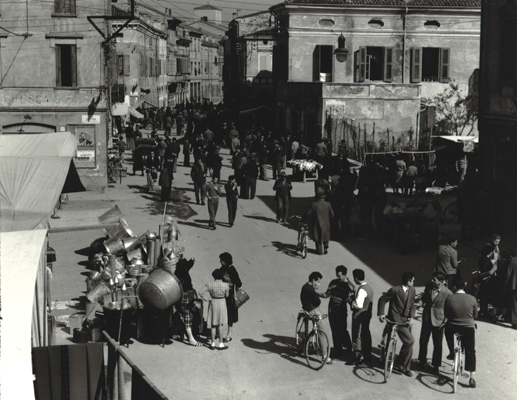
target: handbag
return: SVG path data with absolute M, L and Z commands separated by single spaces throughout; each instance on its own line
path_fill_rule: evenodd
M 250 297 L 249 296 L 243 289 L 239 288 L 234 291 L 235 306 L 238 308 L 248 301 Z

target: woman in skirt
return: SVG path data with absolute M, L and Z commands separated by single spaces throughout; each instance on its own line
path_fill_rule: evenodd
M 223 274 L 223 280 L 229 284 L 230 290 L 228 297 L 226 297 L 226 305 L 228 312 L 228 331 L 224 341 L 226 343 L 232 341 L 232 329 L 234 323 L 238 322 L 238 309 L 235 304 L 235 290 L 243 285 L 236 269 L 233 265 L 232 255 L 227 252 L 220 254 L 221 270 Z
M 228 347 L 222 343 L 223 334 L 223 326 L 228 324 L 227 308 L 225 299 L 229 296 L 230 291 L 228 283 L 223 282 L 223 272 L 219 269 L 215 269 L 212 274 L 215 282 L 208 283 L 200 294 L 200 297 L 205 300 L 209 300 L 209 304 L 207 320 L 207 325 L 211 330 L 211 336 L 210 349 L 226 350 Z M 219 336 L 219 347 L 215 346 L 216 328 Z
M 183 289 L 182 300 L 179 307 L 179 314 L 188 338 L 189 344 L 193 346 L 200 346 L 201 344 L 196 340 L 192 330 L 192 325 L 194 317 L 193 312 L 197 310 L 195 299 L 197 299 L 197 293 L 193 287 L 189 270 L 194 266 L 195 259 L 188 260 L 183 258 L 178 261 L 176 266 L 175 273 L 181 284 Z

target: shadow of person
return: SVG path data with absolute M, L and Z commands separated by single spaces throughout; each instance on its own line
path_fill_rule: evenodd
M 243 215 L 243 217 L 253 219 L 259 220 L 267 222 L 272 222 L 277 223 L 276 219 L 272 218 L 269 218 L 262 215 Z
M 302 365 L 308 368 L 310 367 L 304 362 L 303 355 L 297 351 L 294 337 L 279 336 L 270 334 L 264 334 L 263 337 L 269 340 L 263 342 L 248 338 L 242 339 L 241 342 L 246 346 L 250 348 L 255 349 L 257 354 L 267 354 L 274 353 L 278 355 L 282 358 L 295 364 Z
M 186 225 L 199 228 L 206 229 L 210 229 L 212 228 L 208 226 L 208 220 L 201 220 L 197 219 L 193 221 L 195 222 L 183 221 L 185 220 L 178 220 L 177 223 L 181 225 Z
M 422 373 L 418 373 L 416 378 L 420 383 L 428 388 L 440 393 L 453 393 L 452 382 L 450 378 L 446 377 L 441 374 L 438 376 L 430 374 Z

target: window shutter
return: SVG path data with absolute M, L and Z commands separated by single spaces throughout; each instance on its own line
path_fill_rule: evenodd
M 319 77 L 320 71 L 320 55 L 321 51 L 320 49 L 320 45 L 316 45 L 314 50 L 313 53 L 313 81 L 319 81 L 320 79 L 320 75 Z
M 259 71 L 265 70 L 267 69 L 266 64 L 266 55 L 260 55 L 259 58 Z
M 367 59 L 367 51 L 366 47 L 361 47 L 359 51 L 359 70 L 358 81 L 363 83 L 366 79 L 366 75 L 367 67 L 366 63 Z
M 450 49 L 442 48 L 440 50 L 440 61 L 439 70 L 440 78 L 440 82 L 449 82 L 450 78 L 449 74 L 450 56 Z
M 61 78 L 61 46 L 57 45 L 56 47 L 55 45 L 56 55 L 56 86 L 59 87 L 62 85 Z
M 72 79 L 71 86 L 73 87 L 77 87 L 77 52 L 76 54 L 77 49 L 75 45 L 71 45 L 70 53 L 71 71 L 71 81 Z
M 422 49 L 420 48 L 412 48 L 411 51 L 411 82 L 421 82 L 421 61 Z
M 124 56 L 119 54 L 118 56 L 117 54 L 117 71 L 119 76 L 124 75 Z
M 123 58 L 123 75 L 128 76 L 130 75 L 130 56 L 128 55 L 124 55 Z
M 385 47 L 387 48 L 384 48 L 384 81 L 388 82 L 392 82 L 393 80 L 393 72 L 392 68 L 393 56 L 393 48 L 389 47 Z

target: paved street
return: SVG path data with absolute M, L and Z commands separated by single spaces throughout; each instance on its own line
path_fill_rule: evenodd
M 514 399 L 517 392 L 517 332 L 505 326 L 479 322 L 476 336 L 477 358 L 477 389 L 467 388 L 468 379 L 464 378 L 458 394 L 453 396 L 451 382 L 439 383 L 435 376 L 417 370 L 416 361 L 412 378 L 395 374 L 387 385 L 383 383 L 382 369 L 377 364 L 372 368 L 345 366 L 345 360 L 339 360 L 317 372 L 310 369 L 293 347 L 296 316 L 301 307 L 298 293 L 311 271 L 323 273 L 322 290 L 334 276 L 334 268 L 342 263 L 348 267 L 350 278 L 353 268 L 362 268 L 375 292 L 375 304 L 381 292 L 398 283 L 402 271 L 410 270 L 415 273 L 417 294 L 432 277 L 436 248 L 429 247 L 408 255 L 399 255 L 393 242 L 375 239 L 359 240 L 353 236 L 347 243 L 331 242 L 328 256 L 317 256 L 311 241 L 311 251 L 304 261 L 293 252 L 297 236 L 296 225 L 284 226 L 275 222 L 273 181 L 259 181 L 255 200 L 239 200 L 235 227 L 228 228 L 226 202 L 222 197 L 219 206 L 217 231 L 208 230 L 208 212 L 206 206 L 196 205 L 188 168 L 180 164 L 173 183 L 174 200 L 168 208 L 173 215 L 184 213 L 187 207 L 193 210 L 193 217 L 178 221 L 185 258 L 195 257 L 196 263 L 191 272 L 194 286 L 198 291 L 206 283 L 212 281 L 211 272 L 220 266 L 218 255 L 226 251 L 230 252 L 250 299 L 240 310 L 230 349 L 226 351 L 211 351 L 206 347 L 193 347 L 177 341 L 163 348 L 157 345 L 146 345 L 135 341 L 126 351 L 139 367 L 169 399 L 339 399 L 359 396 L 363 399 L 398 398 L 440 399 L 455 396 L 459 398 Z M 115 205 L 119 207 L 134 233 L 157 232 L 163 214 L 163 203 L 159 202 L 159 188 L 152 194 L 144 193 L 145 177 L 128 176 L 102 194 L 88 192 L 73 194 L 59 213 L 61 219 L 51 221 L 53 227 L 89 225 L 98 223 L 97 217 Z M 50 240 L 57 253 L 52 290 L 52 299 L 63 302 L 81 298 L 85 289 L 86 255 L 85 248 L 103 232 L 89 231 L 50 234 Z M 314 192 L 313 182 L 294 182 L 290 215 L 298 214 L 309 206 Z M 477 263 L 483 240 L 458 246 L 459 256 L 468 258 L 463 271 L 468 277 Z M 375 358 L 377 358 L 383 325 L 374 317 L 371 326 Z M 222 152 L 225 159 L 221 177 L 224 181 L 231 174 L 228 150 Z M 441 227 L 443 234 L 459 234 L 459 225 L 446 224 Z M 420 324 L 417 320 L 413 330 L 416 340 L 413 357 L 417 356 Z M 443 376 L 451 378 L 451 362 L 446 360 L 444 353 Z M 59 328 L 59 338 L 66 341 L 69 336 L 66 328 Z M 321 308 L 326 309 L 328 301 L 323 299 Z M 504 239 L 500 249 L 506 249 Z

